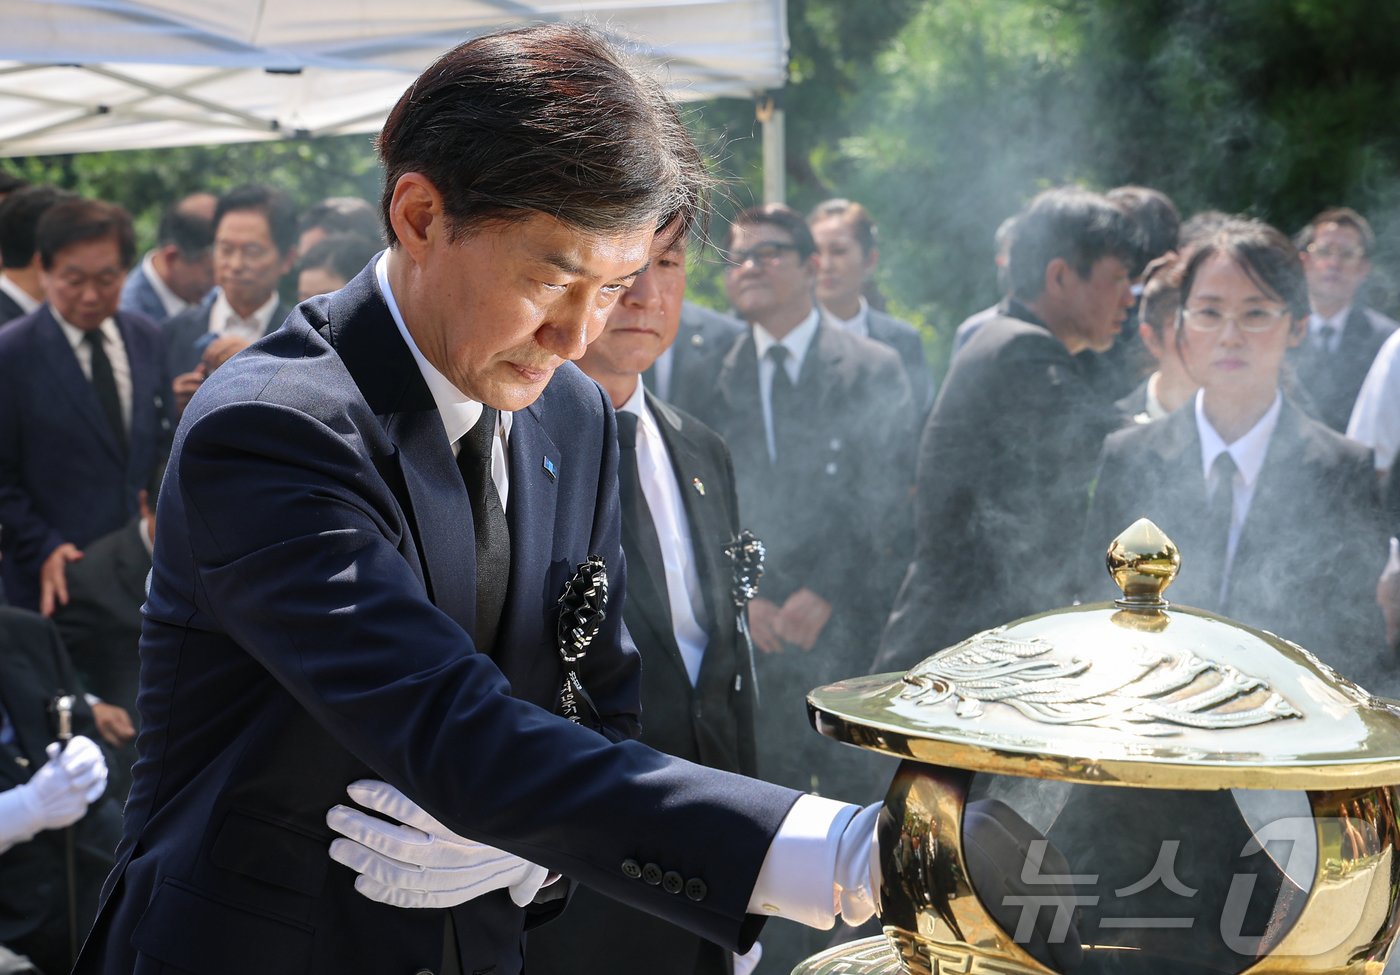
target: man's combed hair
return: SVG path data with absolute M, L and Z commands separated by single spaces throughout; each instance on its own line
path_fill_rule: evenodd
M 1012 294 L 1023 301 L 1034 301 L 1044 290 L 1046 269 L 1055 258 L 1063 259 L 1082 278 L 1089 278 L 1095 263 L 1105 257 L 1117 257 L 1134 276 L 1144 248 L 1142 233 L 1126 214 L 1101 194 L 1075 187 L 1061 187 L 1040 193 L 1017 218 L 1009 252 L 1008 278 Z
M 446 53 L 417 79 L 392 110 L 376 143 L 386 174 L 380 212 L 388 241 L 397 242 L 389 217 L 394 188 L 402 175 L 415 171 L 429 178 L 442 195 L 451 238 L 459 241 L 485 222 L 521 220 L 540 212 L 592 233 L 614 233 L 648 224 L 685 234 L 698 219 L 711 178 L 674 104 L 655 80 L 627 66 L 599 32 L 585 27 L 550 24 L 476 38 Z
M 70 246 L 106 239 L 112 239 L 117 246 L 122 269 L 131 268 L 135 258 L 135 242 L 132 221 L 126 210 L 117 204 L 93 199 L 70 198 L 59 201 L 47 209 L 39 220 L 36 233 L 36 245 L 44 271 L 52 271 L 58 254 Z

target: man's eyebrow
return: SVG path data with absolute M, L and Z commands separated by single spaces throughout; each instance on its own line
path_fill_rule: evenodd
M 541 260 L 564 273 L 586 278 L 595 278 L 598 276 L 589 273 L 588 269 L 565 256 L 560 254 L 545 254 Z M 642 267 L 634 271 L 619 276 L 619 280 L 638 277 L 650 268 L 652 261 L 648 260 Z

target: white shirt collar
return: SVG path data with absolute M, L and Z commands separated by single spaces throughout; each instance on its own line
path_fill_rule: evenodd
M 149 251 L 143 258 L 141 267 L 144 275 L 159 299 L 168 317 L 172 317 L 187 309 L 191 304 L 172 291 L 157 271 L 153 259 L 154 251 Z
M 87 332 L 69 323 L 50 304 L 49 309 L 52 316 L 75 351 L 82 345 Z M 121 337 L 113 317 L 108 317 L 100 324 L 98 329 L 103 336 L 107 345 L 121 342 Z
M 844 330 L 853 334 L 869 337 L 869 305 L 864 296 L 859 296 L 859 307 L 857 313 L 849 319 L 842 319 L 829 309 L 824 309 L 829 318 Z
M 819 312 L 815 306 L 807 317 L 781 340 L 775 339 L 762 325 L 755 323 L 753 327 L 753 334 L 758 361 L 763 361 L 769 348 L 781 344 L 788 349 L 790 360 L 790 374 L 794 373 L 800 374 L 801 367 L 810 346 L 815 337 L 820 320 Z
M 443 423 L 449 442 L 455 444 L 470 430 L 481 417 L 484 405 L 467 397 L 423 356 L 407 328 L 390 286 L 388 275 L 389 249 L 380 254 L 375 266 L 376 278 L 379 288 L 399 332 L 410 352 L 432 396 Z M 512 423 L 512 412 L 499 411 L 499 430 L 508 440 Z M 639 380 L 638 395 L 642 391 Z
M 23 314 L 28 315 L 38 309 L 42 302 L 32 296 L 8 276 L 0 271 L 0 290 L 12 298 L 20 308 Z
M 1324 325 L 1334 326 L 1336 335 L 1340 335 L 1352 310 L 1352 306 L 1348 305 L 1339 310 L 1336 314 L 1325 318 L 1313 310 L 1309 317 L 1309 331 L 1310 337 L 1315 337 Z
M 219 332 L 224 330 L 230 316 L 244 320 L 231 306 L 223 291 L 219 289 L 210 312 L 209 322 L 211 331 Z M 249 337 L 256 338 L 268 332 L 270 322 L 279 302 L 279 294 L 275 290 L 265 303 L 253 312 L 250 320 L 257 325 L 257 335 Z
M 1219 454 L 1228 451 L 1246 486 L 1252 486 L 1258 478 L 1264 462 L 1270 440 L 1280 418 L 1282 401 L 1281 394 L 1277 393 L 1271 406 L 1255 425 L 1233 443 L 1227 445 L 1205 415 L 1203 404 L 1204 390 L 1197 392 L 1195 400 L 1195 416 L 1201 447 L 1201 456 L 1205 478 L 1209 480 L 1214 462 Z

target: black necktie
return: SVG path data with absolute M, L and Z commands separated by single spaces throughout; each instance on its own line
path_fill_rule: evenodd
M 111 427 L 118 444 L 124 449 L 126 445 L 125 425 L 123 420 L 120 400 L 110 361 L 105 351 L 101 330 L 93 330 L 85 333 L 83 339 L 91 353 L 91 379 L 99 404 Z
M 1212 483 L 1206 515 L 1207 565 L 1210 572 L 1211 586 L 1209 590 L 1211 605 L 1204 608 L 1216 608 L 1225 578 L 1225 567 L 1228 554 L 1228 541 L 1233 518 L 1234 480 L 1237 467 L 1228 451 L 1222 451 L 1212 463 L 1211 474 Z
M 662 608 L 669 618 L 669 600 L 664 571 L 664 560 L 653 518 L 640 481 L 636 443 L 639 416 L 635 413 L 624 411 L 617 413 L 619 457 L 619 490 L 623 519 L 623 546 L 632 578 L 637 580 L 639 589 L 649 582 L 655 589 Z
M 497 410 L 484 406 L 480 419 L 460 441 L 458 465 L 469 494 L 475 531 L 477 612 L 474 639 L 478 649 L 488 652 L 494 649 L 497 632 L 505 601 L 510 569 L 510 546 L 508 525 L 500 497 L 491 474 L 493 445 L 497 426 Z
M 770 405 L 775 447 L 775 460 L 782 457 L 785 445 L 791 450 L 790 438 L 795 430 L 796 391 L 785 366 L 791 352 L 782 344 L 774 344 L 765 353 L 774 366 L 770 390 Z
M 1338 327 L 1330 322 L 1326 322 L 1319 327 L 1317 335 L 1318 343 L 1323 352 L 1329 354 L 1333 352 L 1334 348 L 1334 339 L 1338 332 Z

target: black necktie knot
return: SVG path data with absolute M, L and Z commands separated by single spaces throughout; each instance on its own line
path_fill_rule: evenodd
M 638 415 L 629 411 L 621 411 L 616 414 L 617 420 L 619 446 L 624 449 L 635 449 L 638 421 Z

